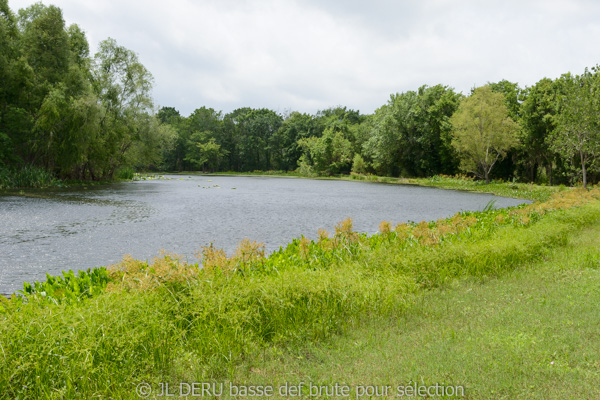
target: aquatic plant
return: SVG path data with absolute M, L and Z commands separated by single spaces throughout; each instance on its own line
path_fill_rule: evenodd
M 33 285 L 27 282 L 24 283 L 24 289 L 18 293 L 26 300 L 44 300 L 50 302 L 59 303 L 64 302 L 69 304 L 81 302 L 83 299 L 92 297 L 103 293 L 109 282 L 110 278 L 108 271 L 105 267 L 101 267 L 75 273 L 71 270 L 62 272 L 62 276 L 53 276 L 46 274 L 47 280 L 43 282 L 36 281 Z
M 14 168 L 0 167 L 0 189 L 21 188 L 38 188 L 52 186 L 57 186 L 62 184 L 62 182 L 45 169 L 28 165 L 18 168 Z

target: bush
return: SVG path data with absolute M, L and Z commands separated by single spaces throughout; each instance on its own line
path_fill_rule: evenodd
M 366 172 L 367 168 L 367 164 L 359 153 L 356 153 L 353 159 L 352 170 L 353 173 L 359 174 L 363 174 Z

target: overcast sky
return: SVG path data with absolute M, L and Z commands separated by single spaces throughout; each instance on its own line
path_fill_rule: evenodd
M 504 79 L 519 83 L 521 87 L 532 85 L 543 77 L 555 78 L 566 72 L 580 73 L 600 62 L 600 2 L 589 0 L 490 1 L 432 0 L 413 1 L 359 0 L 169 0 L 43 0 L 44 4 L 54 4 L 61 8 L 67 24 L 76 23 L 86 32 L 93 53 L 99 42 L 109 37 L 138 54 L 141 61 L 155 78 L 153 94 L 157 106 L 173 106 L 186 116 L 201 105 L 229 112 L 240 107 L 269 108 L 279 112 L 290 110 L 312 113 L 331 106 L 342 105 L 366 114 L 386 103 L 391 93 L 415 90 L 422 85 L 444 84 L 466 94 L 475 86 Z M 14 12 L 35 3 L 28 0 L 9 0 L 9 5 Z

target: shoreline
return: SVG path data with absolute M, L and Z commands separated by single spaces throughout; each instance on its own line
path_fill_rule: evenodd
M 560 185 L 550 186 L 531 183 L 521 183 L 498 181 L 492 181 L 488 184 L 482 181 L 477 181 L 471 178 L 459 175 L 455 176 L 436 175 L 431 177 L 419 178 L 392 177 L 367 174 L 357 174 L 326 176 L 316 176 L 302 175 L 294 172 L 286 173 L 282 171 L 248 172 L 214 172 L 187 171 L 183 172 L 165 172 L 161 175 L 186 175 L 203 176 L 268 177 L 322 180 L 331 180 L 352 181 L 426 187 L 475 193 L 482 193 L 509 198 L 535 201 L 547 201 L 552 194 L 565 190 L 575 189 L 579 186 L 568 186 Z
M 441 185 L 425 184 L 428 183 L 435 183 L 441 179 L 438 177 L 413 179 L 412 181 L 407 178 L 398 178 L 382 177 L 366 175 L 354 175 L 326 177 L 315 177 L 292 175 L 273 174 L 265 173 L 267 174 L 254 173 L 250 174 L 226 173 L 214 173 L 187 172 L 183 173 L 169 173 L 164 175 L 186 176 L 184 175 L 195 176 L 235 176 L 242 177 L 246 176 L 265 177 L 292 178 L 296 178 L 322 180 L 355 181 L 360 182 L 383 183 L 427 187 L 434 189 L 456 190 L 464 192 L 477 193 L 485 193 L 497 196 L 525 200 L 524 203 L 534 202 L 537 200 L 530 198 L 534 196 L 516 196 L 510 197 L 503 193 L 499 193 L 498 187 L 513 185 L 509 183 L 494 184 L 496 185 L 484 188 L 489 190 L 485 192 L 481 190 L 473 190 L 479 188 L 473 186 L 473 182 L 469 180 L 462 180 L 458 178 L 443 178 L 447 186 L 450 182 L 454 184 L 468 182 L 467 184 L 473 187 L 462 188 L 448 187 Z M 8 299 L 19 290 L 12 293 L 0 293 L 4 297 Z

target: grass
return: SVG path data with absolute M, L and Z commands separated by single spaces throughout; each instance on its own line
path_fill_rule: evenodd
M 25 188 L 40 188 L 52 186 L 59 186 L 63 183 L 52 174 L 43 168 L 31 166 L 26 166 L 21 168 L 0 168 L 0 189 Z
M 413 183 L 424 186 L 428 186 L 446 189 L 463 190 L 468 191 L 490 193 L 500 196 L 519 198 L 523 198 L 536 201 L 547 201 L 553 194 L 568 189 L 563 186 L 544 186 L 527 183 L 514 183 L 498 181 L 493 181 L 487 184 L 483 181 L 476 181 L 470 178 L 463 176 L 450 177 L 448 176 L 438 175 L 430 178 L 418 178 L 408 179 L 408 183 Z
M 598 323 L 600 268 L 600 224 L 596 223 L 569 237 L 566 245 L 547 253 L 544 260 L 525 264 L 521 267 L 498 277 L 479 279 L 468 278 L 457 280 L 440 290 L 428 291 L 417 297 L 410 311 L 393 318 L 369 318 L 365 323 L 350 330 L 347 335 L 337 336 L 323 343 L 312 343 L 291 351 L 272 351 L 263 355 L 261 359 L 241 365 L 231 379 L 236 382 L 270 383 L 278 387 L 286 382 L 310 382 L 328 385 L 338 382 L 354 387 L 363 384 L 399 386 L 415 382 L 422 384 L 442 383 L 465 386 L 466 399 L 595 399 L 600 397 L 600 327 Z
M 98 272 L 94 278 L 70 275 L 30 287 L 26 299 L 0 300 L 0 376 L 1 398 L 137 398 L 136 385 L 145 381 L 156 391 L 161 382 L 191 382 L 239 380 L 272 383 L 300 379 L 325 385 L 334 382 L 400 384 L 407 382 L 464 384 L 475 397 L 490 387 L 518 396 L 521 392 L 509 385 L 512 357 L 530 344 L 527 334 L 521 338 L 507 313 L 493 318 L 483 336 L 478 333 L 497 306 L 481 307 L 475 304 L 483 294 L 464 300 L 470 307 L 464 318 L 443 320 L 445 312 L 456 317 L 467 309 L 450 310 L 461 300 L 442 297 L 461 292 L 460 285 L 484 288 L 495 279 L 503 279 L 544 259 L 550 260 L 584 230 L 600 225 L 600 191 L 567 190 L 549 201 L 511 209 L 459 214 L 449 219 L 410 225 L 382 223 L 379 235 L 368 236 L 354 232 L 350 221 L 341 222 L 332 235 L 320 231 L 318 241 L 299 238 L 280 251 L 266 257 L 260 244 L 245 241 L 231 257 L 210 246 L 198 252 L 204 269 L 164 253 L 150 263 L 128 259 L 108 270 L 108 285 Z M 383 344 L 375 329 L 404 341 L 384 352 L 375 349 Z M 597 253 L 571 246 L 576 253 L 570 257 L 595 265 Z M 591 330 L 584 350 L 589 354 L 598 348 Z M 462 359 L 443 361 L 435 354 L 450 355 L 462 348 Z M 530 378 L 539 385 L 549 377 L 535 369 Z M 356 357 L 355 370 L 342 369 L 343 359 Z M 524 342 L 500 359 L 496 352 L 504 353 L 517 339 Z M 430 320 L 444 328 L 437 334 L 425 325 Z M 289 361 L 282 375 L 268 369 Z M 357 348 L 335 351 L 345 343 L 363 343 Z M 565 342 L 571 339 L 570 331 L 557 330 Z M 591 327 L 596 321 L 582 312 L 581 316 Z M 571 349 L 577 363 L 583 365 L 586 360 Z M 411 354 L 406 363 L 398 362 L 398 355 Z M 469 330 L 467 317 L 480 321 Z M 487 375 L 494 385 L 474 378 Z M 77 296 L 66 295 L 70 287 L 77 288 Z M 328 350 L 332 352 L 329 364 L 323 364 Z M 443 341 L 458 335 L 462 340 Z M 417 345 L 422 347 L 417 351 L 407 349 Z M 473 331 L 470 341 L 464 339 Z

